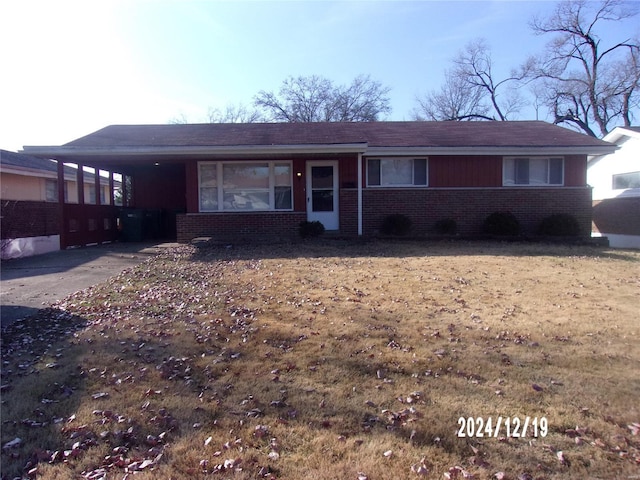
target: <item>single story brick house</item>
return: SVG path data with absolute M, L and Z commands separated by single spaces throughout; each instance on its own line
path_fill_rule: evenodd
M 226 238 L 249 237 L 295 237 L 302 221 L 321 221 L 327 230 L 347 236 L 375 236 L 386 215 L 397 212 L 412 218 L 414 235 L 429 235 L 439 219 L 455 219 L 460 235 L 478 234 L 485 217 L 493 212 L 509 210 L 520 220 L 525 232 L 534 232 L 542 218 L 554 213 L 571 213 L 577 218 L 587 235 L 591 225 L 591 190 L 586 181 L 587 156 L 614 152 L 615 145 L 540 121 L 509 122 L 420 122 L 116 125 L 110 126 L 61 146 L 24 147 L 25 153 L 122 174 L 126 207 L 161 212 L 171 234 L 182 243 L 198 237 Z M 85 205 L 81 197 L 79 204 L 62 212 L 67 226 L 61 243 L 65 246 L 113 238 L 112 205 Z

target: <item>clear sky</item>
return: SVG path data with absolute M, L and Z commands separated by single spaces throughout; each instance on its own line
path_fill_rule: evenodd
M 362 73 L 390 88 L 392 112 L 387 120 L 410 120 L 416 97 L 439 87 L 452 58 L 471 40 L 484 37 L 490 46 L 498 75 L 516 67 L 530 55 L 540 52 L 549 38 L 534 36 L 527 24 L 534 14 L 548 14 L 556 7 L 553 1 L 500 0 L 488 1 L 310 1 L 102 0 L 6 0 L 0 3 L 0 148 L 16 150 L 26 145 L 59 145 L 111 124 L 165 123 L 182 116 L 193 122 L 205 121 L 208 109 L 242 103 L 249 106 L 258 90 L 278 90 L 285 77 L 318 74 L 345 85 Z M 521 115 L 521 119 L 536 118 L 532 109 Z

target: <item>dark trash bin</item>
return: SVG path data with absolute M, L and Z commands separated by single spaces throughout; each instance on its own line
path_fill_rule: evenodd
M 139 209 L 123 209 L 120 214 L 119 218 L 120 240 L 126 242 L 142 242 L 144 237 L 143 227 L 144 215 L 144 211 Z

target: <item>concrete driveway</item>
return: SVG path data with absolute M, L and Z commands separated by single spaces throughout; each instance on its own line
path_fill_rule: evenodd
M 126 269 L 144 261 L 162 250 L 176 244 L 122 243 L 111 244 L 58 251 L 32 257 L 2 261 L 0 268 L 0 323 L 2 328 L 16 321 L 30 316 L 72 293 L 102 282 Z

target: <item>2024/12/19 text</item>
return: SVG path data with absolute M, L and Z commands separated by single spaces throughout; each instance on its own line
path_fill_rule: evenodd
M 548 430 L 548 422 L 546 417 L 533 417 L 527 416 L 522 419 L 516 416 L 512 417 L 504 417 L 500 416 L 494 420 L 491 416 L 485 419 L 481 417 L 459 417 L 457 422 L 458 426 L 457 435 L 460 438 L 470 438 L 474 437 L 479 438 L 491 438 L 508 437 L 506 438 L 546 437 Z

